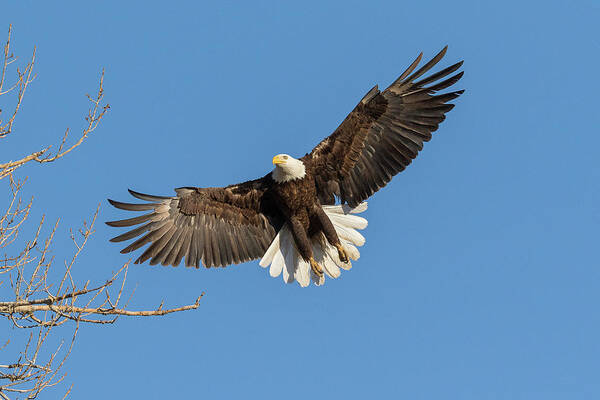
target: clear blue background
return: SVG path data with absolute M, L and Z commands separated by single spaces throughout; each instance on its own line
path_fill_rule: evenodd
M 13 136 L 1 144 L 4 161 L 57 141 L 66 126 L 80 130 L 87 107 L 84 94 L 95 90 L 101 67 L 106 67 L 105 95 L 112 108 L 99 130 L 78 150 L 54 165 L 26 167 L 19 174 L 31 177 L 25 195 L 36 195 L 32 224 L 43 212 L 51 222 L 62 216 L 54 253 L 59 261 L 71 255 L 67 228 L 79 226 L 101 201 L 100 221 L 113 220 L 126 215 L 109 207 L 104 198 L 128 199 L 127 188 L 168 196 L 178 185 L 220 186 L 261 176 L 271 169 L 271 156 L 283 152 L 302 156 L 337 126 L 371 86 L 390 84 L 421 50 L 427 58 L 449 44 L 445 66 L 464 58 L 464 94 L 418 160 L 371 199 L 361 259 L 350 272 L 320 288 L 303 289 L 272 278 L 254 262 L 217 270 L 133 266 L 129 272 L 129 288 L 137 287 L 130 309 L 154 308 L 164 298 L 168 307 L 190 303 L 205 290 L 199 310 L 151 319 L 121 319 L 113 327 L 83 326 L 68 365 L 67 382 L 74 383 L 73 398 L 241 398 L 578 399 L 600 398 L 600 279 L 598 245 L 600 216 L 598 103 L 600 58 L 600 6 L 597 1 L 553 2 L 269 2 L 44 2 L 25 1 L 2 4 L 0 31 L 14 23 L 14 51 L 25 58 L 38 45 L 37 79 L 29 90 Z M 108 239 L 118 232 L 100 223 L 77 267 L 76 279 L 102 281 L 127 260 Z

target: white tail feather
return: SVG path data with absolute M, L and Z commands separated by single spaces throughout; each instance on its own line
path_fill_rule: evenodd
M 278 245 L 278 247 L 272 261 L 270 271 L 270 276 L 275 277 L 279 276 L 284 269 L 284 257 L 282 251 L 281 252 Z M 288 281 L 287 280 L 285 276 L 285 270 L 284 272 L 284 280 Z
M 360 253 L 358 249 L 352 244 L 346 241 L 343 241 L 343 246 L 348 255 L 351 259 L 356 261 L 360 257 Z
M 274 257 L 277 251 L 279 250 L 280 246 L 280 237 L 281 236 L 277 235 L 270 245 L 260 261 L 259 265 L 263 267 L 266 267 L 273 262 Z
M 358 216 L 352 215 L 348 215 L 332 213 L 329 216 L 332 223 L 338 223 L 336 224 L 356 229 L 364 229 L 367 227 L 368 223 L 366 219 Z
M 295 270 L 296 270 L 294 261 L 293 256 L 296 251 L 295 247 L 293 244 L 293 238 L 290 232 L 286 229 L 287 234 L 282 235 L 281 242 L 281 250 L 283 254 L 284 265 L 283 268 L 284 276 L 284 280 L 286 283 L 290 283 L 294 282 L 295 278 Z
M 340 272 L 339 268 L 335 263 L 324 250 L 322 246 L 322 241 L 323 243 L 324 238 L 322 238 L 321 243 L 313 243 L 313 250 L 315 255 L 315 259 L 324 269 L 326 274 L 330 277 L 335 279 L 340 276 Z
M 355 229 L 333 224 L 340 239 L 346 240 L 356 245 L 361 246 L 365 244 L 365 238 L 358 232 Z
M 295 259 L 296 263 L 295 264 L 296 270 L 295 277 L 301 287 L 307 287 L 310 283 L 310 271 L 311 271 L 309 263 L 302 259 L 296 251 L 295 253 Z
M 266 269 L 270 264 L 269 275 L 276 277 L 283 273 L 284 282 L 289 283 L 296 281 L 303 287 L 309 286 L 311 279 L 316 286 L 324 285 L 325 276 L 318 277 L 312 270 L 309 263 L 300 256 L 296 248 L 292 234 L 288 226 L 284 225 L 274 239 L 260 261 L 259 265 Z M 346 205 L 323 206 L 323 209 L 331 221 L 349 258 L 353 260 L 358 260 L 360 253 L 356 246 L 362 246 L 365 242 L 365 238 L 355 229 L 364 229 L 367 225 L 367 219 L 352 214 L 361 213 L 367 209 L 367 203 L 364 202 L 352 209 Z M 313 251 L 315 259 L 323 268 L 326 275 L 334 279 L 341 275 L 340 268 L 348 270 L 352 267 L 351 262 L 345 263 L 341 262 L 336 248 L 328 243 L 322 234 L 312 240 Z

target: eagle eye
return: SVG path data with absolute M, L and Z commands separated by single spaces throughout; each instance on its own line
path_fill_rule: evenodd
M 288 158 L 287 154 L 286 156 L 285 154 L 282 158 L 285 160 L 289 159 Z

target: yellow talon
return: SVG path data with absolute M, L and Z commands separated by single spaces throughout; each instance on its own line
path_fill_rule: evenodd
M 349 259 L 346 252 L 341 244 L 336 244 L 335 247 L 337 248 L 339 257 L 342 262 L 344 263 L 348 263 L 349 261 Z
M 321 277 L 323 276 L 323 270 L 321 266 L 316 262 L 314 258 L 311 257 L 309 261 L 311 266 L 312 271 L 318 276 Z

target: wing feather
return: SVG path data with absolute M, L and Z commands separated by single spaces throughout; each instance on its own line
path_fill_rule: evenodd
M 151 258 L 150 265 L 155 265 L 160 263 L 163 258 L 164 254 L 164 250 L 168 247 L 168 243 L 173 236 L 177 230 L 177 228 L 174 224 L 170 224 L 169 228 L 164 235 L 163 235 L 147 249 Z
M 190 244 L 189 250 L 186 256 L 186 267 L 193 267 L 198 268 L 199 264 L 199 260 L 200 258 L 198 254 L 198 249 L 202 242 L 199 243 L 200 238 L 198 236 L 199 229 L 192 229 Z
M 174 261 L 178 251 L 178 246 L 180 246 L 182 242 L 180 239 L 183 232 L 183 228 L 176 226 L 174 234 L 165 246 L 162 251 L 162 255 L 160 259 L 160 263 L 165 266 L 167 265 L 171 265 L 175 266 Z
M 202 261 L 205 267 L 209 268 L 214 266 L 213 252 L 212 247 L 213 249 L 212 240 L 213 236 L 211 232 L 212 227 L 207 224 L 204 224 L 201 229 L 202 229 L 204 238 L 203 255 Z M 211 218 L 208 215 L 207 218 Z
M 177 254 L 173 263 L 174 266 L 178 266 L 181 262 L 184 256 L 189 252 L 189 248 L 192 235 L 192 228 L 189 226 L 185 226 L 183 234 L 182 232 L 182 237 L 180 241 L 181 245 L 179 247 Z
M 153 213 L 150 213 L 127 219 L 116 221 L 110 221 L 105 223 L 108 225 L 114 227 L 123 227 L 137 225 L 141 223 L 145 222 L 153 218 L 154 214 Z
M 337 197 L 343 202 L 355 207 L 385 185 L 398 173 L 406 168 L 423 148 L 423 144 L 431 139 L 432 133 L 436 131 L 454 105 L 448 103 L 462 94 L 463 90 L 454 91 L 438 94 L 439 91 L 449 88 L 462 78 L 463 72 L 456 73 L 462 65 L 461 61 L 432 74 L 424 76 L 443 59 L 448 47 L 444 47 L 439 53 L 417 70 L 423 53 L 385 90 L 381 93 L 376 86 L 367 93 L 352 112 L 348 115 L 334 133 L 324 140 L 302 159 L 309 168 L 315 179 L 318 195 L 322 204 L 334 204 Z
M 178 266 L 185 257 L 185 265 L 197 267 L 202 263 L 207 267 L 221 267 L 260 258 L 264 253 L 282 225 L 283 217 L 274 207 L 269 207 L 269 190 L 271 182 L 269 175 L 260 179 L 222 188 L 176 188 L 176 196 L 170 197 L 149 195 L 129 190 L 131 196 L 150 203 L 136 204 L 126 203 L 109 200 L 111 204 L 117 208 L 130 211 L 151 211 L 150 213 L 127 219 L 107 222 L 108 226 L 121 227 L 132 227 L 134 228 L 110 240 L 117 242 L 138 238 L 126 247 L 120 252 L 127 253 L 136 250 L 149 243 L 151 243 L 134 262 L 141 263 L 150 260 L 151 265 L 160 264 Z

